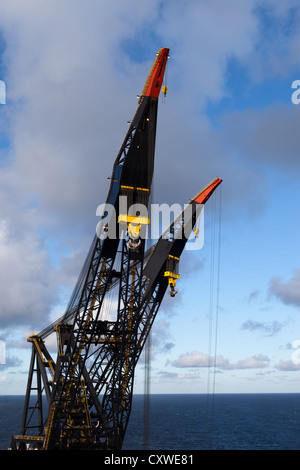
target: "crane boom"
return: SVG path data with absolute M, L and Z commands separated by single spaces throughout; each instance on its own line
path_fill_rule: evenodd
M 148 216 L 140 213 L 141 206 L 148 211 L 153 175 L 158 102 L 170 49 L 160 48 L 146 81 L 137 109 L 114 163 L 105 207 L 113 208 L 112 212 L 102 216 L 85 262 L 64 315 L 39 333 L 28 338 L 32 345 L 32 352 L 21 429 L 21 433 L 12 437 L 12 449 L 38 448 L 43 450 L 64 449 L 121 449 L 131 412 L 135 368 L 168 285 L 172 296 L 176 294 L 175 287 L 178 277 L 178 262 L 187 241 L 196 223 L 200 206 L 206 202 L 222 181 L 218 177 L 195 196 L 161 236 L 151 250 L 146 251 L 145 232 L 150 221 Z M 53 332 L 57 338 L 57 354 L 55 362 L 45 344 L 45 339 Z M 140 210 L 130 212 L 132 207 Z M 112 228 L 115 235 L 110 237 Z M 122 205 L 125 197 L 127 205 Z

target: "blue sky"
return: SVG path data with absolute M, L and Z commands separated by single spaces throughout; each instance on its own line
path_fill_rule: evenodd
M 0 80 L 6 81 L 7 103 L 0 106 L 0 338 L 6 345 L 6 364 L 0 365 L 0 394 L 24 394 L 31 351 L 25 337 L 38 331 L 61 314 L 66 306 L 95 231 L 97 206 L 105 201 L 112 165 L 137 105 L 136 97 L 141 91 L 157 50 L 161 47 L 170 47 L 170 57 L 167 70 L 168 96 L 159 105 L 153 201 L 184 204 L 217 175 L 223 179 L 222 187 L 205 206 L 204 247 L 198 251 L 187 250 L 181 258 L 177 297 L 166 297 L 158 314 L 152 334 L 151 389 L 153 393 L 206 393 L 209 386 L 217 392 L 298 392 L 300 388 L 300 364 L 293 362 L 293 342 L 300 339 L 299 178 L 299 138 L 300 106 L 292 103 L 292 82 L 300 79 L 300 8 L 297 1 L 278 2 L 273 0 L 228 1 L 156 0 L 152 2 L 73 0 L 45 2 L 13 0 L 0 7 Z M 137 368 L 135 391 L 142 394 L 144 385 L 143 362 Z M 214 360 L 216 368 L 207 367 Z

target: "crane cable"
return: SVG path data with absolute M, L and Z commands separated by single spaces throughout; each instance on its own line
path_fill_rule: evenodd
M 150 328 L 146 342 L 144 346 L 144 401 L 143 418 L 144 422 L 143 443 L 143 450 L 149 450 L 150 424 L 150 404 L 151 382 L 151 337 L 152 333 Z M 150 223 L 147 228 L 146 251 L 150 249 L 152 240 L 151 237 L 152 232 L 151 225 L 152 221 L 150 218 Z M 148 204 L 148 208 L 151 210 L 152 205 L 154 197 L 154 177 L 152 183 L 152 188 L 149 199 Z
M 209 315 L 208 350 L 208 366 L 207 389 L 207 406 L 206 413 L 207 435 L 207 448 L 212 449 L 212 442 L 214 422 L 215 389 L 216 383 L 217 357 L 218 332 L 219 320 L 219 308 L 220 286 L 220 270 L 221 248 L 221 226 L 222 186 L 219 193 L 219 207 L 217 207 L 217 202 L 216 197 L 213 197 L 212 204 L 211 243 L 211 247 L 210 282 Z M 213 323 L 215 323 L 214 330 L 213 327 Z
M 144 351 L 145 356 L 144 385 L 144 424 L 143 445 L 143 449 L 148 451 L 149 447 L 150 421 L 150 370 L 151 364 L 150 360 L 151 348 L 151 332 L 150 330 L 145 346 L 145 353 Z

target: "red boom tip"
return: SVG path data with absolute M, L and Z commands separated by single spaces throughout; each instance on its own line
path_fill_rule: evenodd
M 201 204 L 205 204 L 207 200 L 208 200 L 215 190 L 221 183 L 222 181 L 221 179 L 217 177 L 196 195 L 193 199 L 193 201 L 194 201 Z
M 142 95 L 149 96 L 156 98 L 158 98 L 162 85 L 166 66 L 169 55 L 169 48 L 161 48 L 158 52 L 147 79 L 143 90 Z

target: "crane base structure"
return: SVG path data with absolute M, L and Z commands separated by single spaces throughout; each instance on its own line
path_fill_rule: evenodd
M 146 247 L 146 236 L 150 221 L 148 213 L 154 166 L 158 100 L 161 89 L 165 94 L 168 88 L 162 84 L 170 49 L 163 48 L 158 51 L 146 82 L 137 109 L 114 163 L 105 207 L 85 262 L 65 312 L 59 319 L 28 339 L 32 346 L 32 351 L 20 434 L 12 436 L 11 449 L 16 450 L 116 450 L 121 449 L 131 412 L 135 369 L 162 301 L 167 290 L 173 298 L 176 293 L 176 283 L 180 276 L 178 270 L 180 257 L 191 234 L 195 231 L 201 209 L 223 180 L 216 178 L 190 200 L 183 210 L 150 248 Z M 46 346 L 46 338 L 52 334 L 57 336 L 57 355 L 53 358 Z

